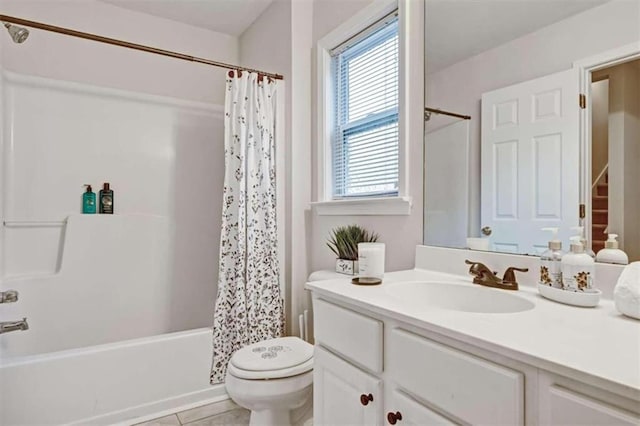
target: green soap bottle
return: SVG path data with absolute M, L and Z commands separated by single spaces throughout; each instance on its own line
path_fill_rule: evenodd
M 96 194 L 92 190 L 91 185 L 85 184 L 86 191 L 83 195 L 82 200 L 82 214 L 96 214 Z

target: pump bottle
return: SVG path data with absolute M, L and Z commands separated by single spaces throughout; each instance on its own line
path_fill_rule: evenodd
M 608 238 L 605 242 L 605 248 L 601 249 L 598 253 L 596 257 L 596 262 L 606 263 L 621 264 L 625 265 L 629 263 L 629 260 L 627 254 L 619 248 L 619 242 L 615 239 L 619 236 L 616 234 L 608 234 Z
M 595 279 L 595 262 L 584 250 L 580 234 L 570 238 L 571 242 L 570 247 L 570 252 L 564 255 L 561 262 L 561 267 L 563 283 L 563 289 L 568 291 L 579 292 L 589 292 L 593 287 L 593 283 Z
M 562 242 L 557 238 L 558 228 L 542 228 L 542 230 L 552 232 L 552 238 L 548 243 L 548 249 L 541 254 L 540 263 L 540 284 L 551 286 L 555 288 L 562 289 L 562 281 L 561 260 L 564 254 L 562 250 Z
M 96 214 L 96 194 L 92 190 L 91 185 L 85 183 L 86 191 L 83 195 L 82 200 L 83 203 L 82 208 L 82 214 Z

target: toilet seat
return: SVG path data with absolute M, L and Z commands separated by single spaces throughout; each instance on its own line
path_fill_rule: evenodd
M 297 337 L 285 337 L 267 340 L 249 345 L 237 351 L 232 357 L 228 366 L 228 370 L 234 377 L 251 380 L 272 379 L 290 377 L 310 371 L 313 367 L 313 346 Z

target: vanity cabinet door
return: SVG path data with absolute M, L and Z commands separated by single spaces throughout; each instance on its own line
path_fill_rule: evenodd
M 314 356 L 314 425 L 348 425 L 352 426 L 363 425 L 382 425 L 382 393 L 383 389 L 381 380 L 372 376 L 316 345 Z
M 582 394 L 574 392 L 560 386 L 553 385 L 541 392 L 541 405 L 540 420 L 542 424 L 563 425 L 632 425 L 636 426 L 640 424 L 640 416 Z
M 395 424 L 399 426 L 405 426 L 409 425 L 418 426 L 422 426 L 426 425 L 433 426 L 451 426 L 456 424 L 445 417 L 439 414 L 400 391 L 394 390 L 386 404 L 385 417 L 386 422 L 391 425 Z

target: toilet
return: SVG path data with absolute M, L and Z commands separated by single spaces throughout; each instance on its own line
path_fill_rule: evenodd
M 232 400 L 251 411 L 250 425 L 274 425 L 282 426 L 291 424 L 291 412 L 309 402 L 312 394 L 313 372 L 313 346 L 297 337 L 284 337 L 267 340 L 249 345 L 234 353 L 228 365 L 225 381 L 227 392 Z

